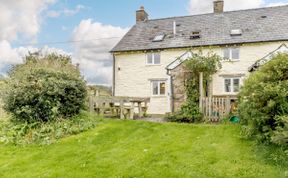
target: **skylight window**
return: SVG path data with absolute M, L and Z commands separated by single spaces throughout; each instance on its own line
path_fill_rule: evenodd
M 242 30 L 240 29 L 233 29 L 230 31 L 230 35 L 233 36 L 241 36 L 242 34 Z
M 159 42 L 164 40 L 165 36 L 165 34 L 160 34 L 162 35 L 156 35 L 153 39 L 152 41 L 155 42 Z
M 201 37 L 200 32 L 201 31 L 193 31 L 190 36 L 190 39 L 199 39 Z

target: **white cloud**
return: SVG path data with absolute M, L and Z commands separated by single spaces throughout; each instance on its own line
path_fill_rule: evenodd
M 0 2 L 0 13 L 1 11 L 0 20 L 0 40 L 5 40 L 9 41 L 16 40 L 20 35 L 26 39 L 34 39 L 39 31 L 40 30 L 41 18 L 40 14 L 47 8 L 47 6 L 55 2 L 55 0 L 10 0 L 6 1 L 2 0 Z
M 0 66 L 0 74 L 4 74 L 9 68 L 9 66 L 22 63 L 25 56 L 29 55 L 29 51 L 31 53 L 37 52 L 41 52 L 41 54 L 46 55 L 52 53 L 56 53 L 66 55 L 72 55 L 60 49 L 55 48 L 51 47 L 45 46 L 42 48 L 41 49 L 30 46 L 26 47 L 22 47 L 12 48 L 9 42 L 5 40 L 2 41 L 0 41 Z
M 212 0 L 191 0 L 189 1 L 189 5 L 188 9 L 190 14 L 197 14 L 208 13 L 212 12 L 213 5 L 212 4 Z
M 53 10 L 47 11 L 47 14 L 46 14 L 48 17 L 55 18 L 59 17 L 61 14 L 60 12 Z
M 74 45 L 74 53 L 73 57 L 76 62 L 80 63 L 80 68 L 86 77 L 88 81 L 92 83 L 105 84 L 111 84 L 112 80 L 112 60 L 111 55 L 108 53 L 121 38 L 113 38 L 116 37 L 122 37 L 128 30 L 128 28 L 124 28 L 108 25 L 104 25 L 98 22 L 93 22 L 91 18 L 86 20 L 82 20 L 78 26 L 74 29 L 73 36 L 73 40 L 85 40 L 82 42 Z
M 1 68 L 8 64 L 16 64 L 21 62 L 22 60 L 22 59 L 19 54 L 17 50 L 18 49 L 13 49 L 8 41 L 4 40 L 5 41 L 0 41 L 0 59 L 1 63 L 0 64 L 0 68 Z
M 267 1 L 263 0 L 224 0 L 224 10 L 227 11 L 237 10 L 244 9 L 257 8 L 261 7 L 270 6 L 282 5 L 287 4 L 287 0 L 286 2 L 280 0 L 279 2 L 273 3 L 267 3 Z M 188 10 L 190 14 L 198 14 L 209 13 L 213 12 L 213 0 L 191 0 L 189 1 Z
M 63 10 L 63 14 L 66 16 L 72 16 L 76 14 L 85 8 L 83 5 L 77 5 L 75 9 L 65 9 Z
M 56 18 L 62 15 L 67 16 L 72 16 L 78 13 L 82 10 L 85 9 L 85 6 L 84 6 L 80 4 L 78 5 L 73 9 L 64 8 L 64 9 L 59 11 L 51 10 L 47 11 L 46 16 L 52 18 Z

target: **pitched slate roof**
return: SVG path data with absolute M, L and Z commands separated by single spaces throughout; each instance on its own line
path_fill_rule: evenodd
M 279 6 L 277 7 L 273 7 L 254 9 L 216 13 L 188 16 L 149 20 L 143 22 L 139 22 L 130 29 L 130 30 L 111 51 L 112 52 L 159 49 L 187 47 L 204 46 L 218 45 L 246 43 L 288 40 L 288 6 Z M 163 33 L 166 35 L 165 39 L 160 42 L 151 42 L 155 36 Z M 201 31 L 201 38 L 191 40 L 190 35 L 192 31 Z M 241 29 L 243 33 L 241 36 L 231 36 L 230 31 L 234 29 Z M 173 22 L 176 21 L 177 27 L 177 36 L 173 38 Z

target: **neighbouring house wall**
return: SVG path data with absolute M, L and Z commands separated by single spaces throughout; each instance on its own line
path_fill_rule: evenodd
M 170 112 L 171 106 L 170 107 L 169 78 L 165 67 L 188 50 L 183 48 L 184 49 L 170 49 L 161 51 L 161 64 L 154 66 L 146 65 L 146 54 L 143 52 L 119 53 L 115 53 L 115 96 L 142 97 L 151 97 L 148 107 L 148 114 L 165 114 L 166 112 Z M 238 75 L 242 75 L 241 84 L 248 75 L 248 68 L 257 60 L 278 48 L 284 42 L 273 42 L 269 43 L 263 43 L 245 44 L 240 46 L 240 60 L 235 62 L 222 62 L 222 69 L 216 74 L 213 77 L 212 87 L 213 95 L 229 95 L 224 92 L 224 78 L 228 76 Z M 166 80 L 166 96 L 158 96 L 156 97 L 152 96 L 151 80 L 156 79 Z M 173 98 L 175 102 L 174 107 L 179 108 L 185 99 L 183 88 L 178 87 L 178 91 Z M 212 50 L 212 51 L 221 56 L 223 56 L 223 47 L 214 47 L 212 48 L 203 48 L 203 52 L 204 54 Z M 179 86 L 185 81 L 180 77 L 178 79 L 183 81 L 174 81 L 172 82 Z M 175 73 L 181 72 L 181 67 L 175 69 Z M 192 52 L 197 52 L 200 48 L 195 48 Z M 180 96 L 182 92 L 184 96 Z
M 245 44 L 240 46 L 240 60 L 235 62 L 223 62 L 222 64 L 222 68 L 218 73 L 213 76 L 213 84 L 212 82 L 213 90 L 213 95 L 226 95 L 228 94 L 224 92 L 224 79 L 225 77 L 234 76 L 242 76 L 240 82 L 241 85 L 243 85 L 244 80 L 249 76 L 248 68 L 258 60 L 262 58 L 278 48 L 282 43 L 288 44 L 288 42 L 271 42 L 269 43 L 259 43 Z M 220 50 L 220 54 L 219 52 L 217 53 L 222 55 L 221 51 Z M 234 93 L 235 95 L 238 93 Z

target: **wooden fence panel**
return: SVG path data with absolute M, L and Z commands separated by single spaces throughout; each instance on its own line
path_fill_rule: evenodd
M 230 103 L 231 98 L 229 97 L 203 97 L 202 100 L 202 110 L 201 110 L 206 120 L 207 119 L 209 121 L 219 121 L 225 117 L 229 115 L 231 108 L 231 101 Z

